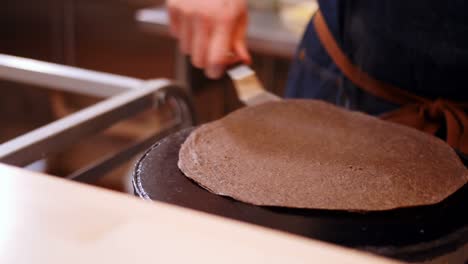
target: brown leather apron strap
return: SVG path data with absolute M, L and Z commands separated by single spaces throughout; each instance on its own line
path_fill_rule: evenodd
M 330 31 L 320 10 L 315 15 L 313 21 L 318 37 L 328 54 L 337 66 L 350 81 L 356 86 L 370 94 L 395 104 L 401 105 L 402 107 L 394 111 L 385 114 L 381 116 L 384 119 L 410 126 L 429 133 L 434 134 L 445 125 L 447 137 L 446 138 L 448 144 L 466 154 L 468 153 L 468 116 L 467 118 L 468 103 L 460 103 L 442 99 L 432 100 L 419 96 L 384 82 L 375 79 L 352 63 L 346 55 L 341 49 Z

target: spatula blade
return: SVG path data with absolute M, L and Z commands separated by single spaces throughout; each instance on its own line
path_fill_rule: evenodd
M 246 106 L 259 104 L 267 102 L 281 100 L 281 98 L 271 93 L 266 90 L 258 79 L 255 72 L 248 66 L 243 64 L 230 69 L 227 72 L 228 74 L 233 81 L 238 97 Z

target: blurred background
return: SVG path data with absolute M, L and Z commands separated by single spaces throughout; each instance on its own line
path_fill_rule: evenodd
M 167 35 L 167 19 L 164 15 L 164 1 L 156 0 L 17 0 L 5 2 L 0 10 L 0 53 L 145 79 L 163 77 L 176 79 L 186 84 L 190 89 L 194 98 L 196 115 L 200 123 L 216 119 L 241 106 L 237 99 L 229 80 L 209 81 L 200 72 L 190 66 L 186 58 L 178 54 L 175 41 Z M 249 44 L 254 60 L 253 67 L 266 87 L 277 94 L 282 95 L 289 64 L 295 52 L 295 47 L 308 20 L 316 8 L 316 3 L 312 1 L 290 0 L 277 1 L 271 0 L 252 0 L 249 4 L 252 11 L 249 28 Z M 8 140 L 40 126 L 96 103 L 99 99 L 51 91 L 43 88 L 24 85 L 0 80 L 0 143 Z M 160 119 L 157 112 L 148 111 L 92 137 L 85 139 L 47 159 L 40 167 L 48 173 L 62 177 L 104 155 L 114 152 L 131 141 L 160 125 Z M 129 191 L 128 176 L 134 162 L 128 162 L 99 180 L 98 185 L 121 191 Z

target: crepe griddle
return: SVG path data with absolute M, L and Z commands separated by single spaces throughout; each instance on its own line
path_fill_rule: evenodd
M 352 212 L 266 207 L 255 206 L 211 193 L 183 175 L 177 166 L 179 150 L 182 144 L 194 128 L 189 128 L 169 136 L 153 145 L 137 163 L 133 178 L 135 193 L 142 198 L 165 202 L 221 216 L 288 232 L 307 237 L 367 251 L 381 255 L 407 261 L 423 261 L 432 260 L 440 256 L 455 252 L 459 255 L 458 263 L 465 263 L 468 259 L 468 212 L 467 208 L 468 196 L 468 189 L 467 184 L 441 203 L 436 205 L 401 209 L 379 212 Z

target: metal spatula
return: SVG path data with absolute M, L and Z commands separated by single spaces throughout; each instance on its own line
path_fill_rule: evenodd
M 228 74 L 233 81 L 239 99 L 247 106 L 259 104 L 267 102 L 281 100 L 281 98 L 271 93 L 266 90 L 258 79 L 255 72 L 248 66 L 244 64 L 236 66 L 227 71 Z

